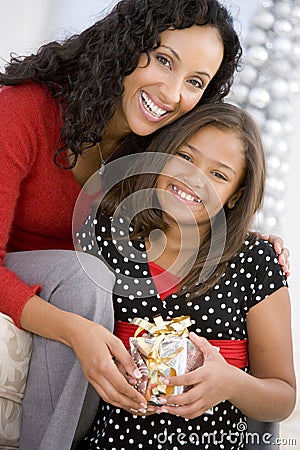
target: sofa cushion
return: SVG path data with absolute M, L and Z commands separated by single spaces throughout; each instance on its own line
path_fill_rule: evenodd
M 32 334 L 16 327 L 12 319 L 5 315 L 0 313 L 0 449 L 18 448 L 22 410 L 22 402 L 24 395 L 29 363 L 32 349 Z

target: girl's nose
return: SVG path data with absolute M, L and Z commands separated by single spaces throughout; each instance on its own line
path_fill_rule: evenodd
M 208 181 L 207 178 L 200 169 L 194 166 L 193 168 L 193 166 L 189 168 L 189 173 L 186 173 L 184 177 L 184 182 L 192 188 L 199 189 L 204 189 L 206 186 Z

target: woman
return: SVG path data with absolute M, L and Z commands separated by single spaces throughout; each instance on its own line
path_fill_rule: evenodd
M 74 433 L 83 402 L 78 393 L 85 389 L 80 370 L 101 396 L 116 405 L 137 409 L 143 401 L 142 397 L 128 385 L 110 360 L 113 354 L 133 377 L 135 366 L 118 340 L 111 337 L 103 326 L 112 327 L 112 316 L 109 304 L 104 305 L 105 313 L 96 306 L 103 297 L 103 290 L 89 281 L 84 272 L 73 268 L 79 265 L 74 254 L 52 249 L 73 249 L 71 228 L 73 207 L 81 188 L 93 173 L 113 157 L 118 157 L 118 146 L 133 136 L 139 149 L 145 148 L 153 132 L 196 107 L 198 103 L 219 101 L 228 93 L 241 53 L 240 45 L 229 14 L 216 0 L 140 1 L 120 1 L 107 16 L 85 31 L 61 44 L 54 42 L 44 46 L 34 55 L 24 58 L 14 58 L 0 77 L 1 127 L 0 131 L 1 185 L 0 205 L 2 213 L 1 236 L 1 256 L 5 260 L 1 272 L 1 311 L 12 317 L 18 326 L 36 335 L 24 405 L 23 425 L 20 448 L 56 448 L 53 436 L 57 436 L 59 448 L 67 448 Z M 55 360 L 55 367 L 42 376 L 40 369 L 47 366 L 44 358 Z M 112 283 L 111 276 L 103 266 L 101 270 L 108 286 Z M 86 294 L 86 285 L 94 290 L 87 303 L 81 300 Z M 70 374 L 81 383 L 75 396 Z M 46 394 L 42 402 L 36 398 L 37 392 Z M 80 363 L 73 374 L 76 357 Z M 60 426 L 68 423 L 68 433 Z M 48 338 L 47 345 L 39 336 Z M 69 418 L 70 408 L 75 413 Z

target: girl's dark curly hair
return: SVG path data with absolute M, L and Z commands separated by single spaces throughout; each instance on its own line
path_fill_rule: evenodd
M 209 25 L 217 28 L 224 44 L 224 57 L 218 72 L 205 91 L 200 102 L 204 103 L 220 101 L 228 92 L 233 80 L 233 75 L 241 56 L 241 49 L 239 39 L 234 29 L 232 18 L 224 6 L 220 5 L 217 0 L 121 0 L 108 15 L 81 33 L 73 36 L 61 43 L 51 42 L 41 47 L 36 54 L 25 57 L 12 57 L 10 63 L 6 66 L 5 73 L 0 74 L 0 85 L 15 85 L 31 80 L 47 86 L 55 97 L 63 104 L 64 124 L 62 128 L 61 137 L 65 144 L 64 148 L 70 148 L 75 155 L 74 166 L 78 155 L 82 153 L 85 143 L 94 144 L 101 141 L 102 132 L 118 105 L 123 91 L 123 77 L 133 72 L 137 66 L 140 55 L 149 52 L 160 45 L 159 33 L 171 28 L 182 29 L 197 25 Z

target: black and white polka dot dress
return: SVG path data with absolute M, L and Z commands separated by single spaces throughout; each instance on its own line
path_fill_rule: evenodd
M 130 322 L 136 316 L 152 322 L 155 315 L 160 314 L 165 320 L 182 315 L 189 315 L 194 323 L 189 329 L 210 340 L 243 340 L 247 338 L 246 317 L 250 308 L 283 286 L 287 284 L 272 246 L 268 243 L 260 239 L 253 244 L 246 241 L 244 250 L 228 266 L 219 283 L 197 300 L 189 301 L 188 295 L 171 294 L 162 301 L 157 291 L 149 269 L 144 241 L 131 241 L 128 237 L 128 228 L 124 219 L 120 216 L 112 222 L 103 216 L 96 219 L 90 216 L 77 236 L 83 250 L 101 257 L 115 273 L 116 281 L 113 296 L 116 321 Z M 180 449 L 206 449 L 213 450 L 242 449 L 246 419 L 242 412 L 228 401 L 223 402 L 213 408 L 213 414 L 206 414 L 194 419 L 188 419 L 166 414 L 156 414 L 144 417 L 134 415 L 101 401 L 95 420 L 88 435 L 82 443 L 81 449 L 153 449 L 175 450 Z

